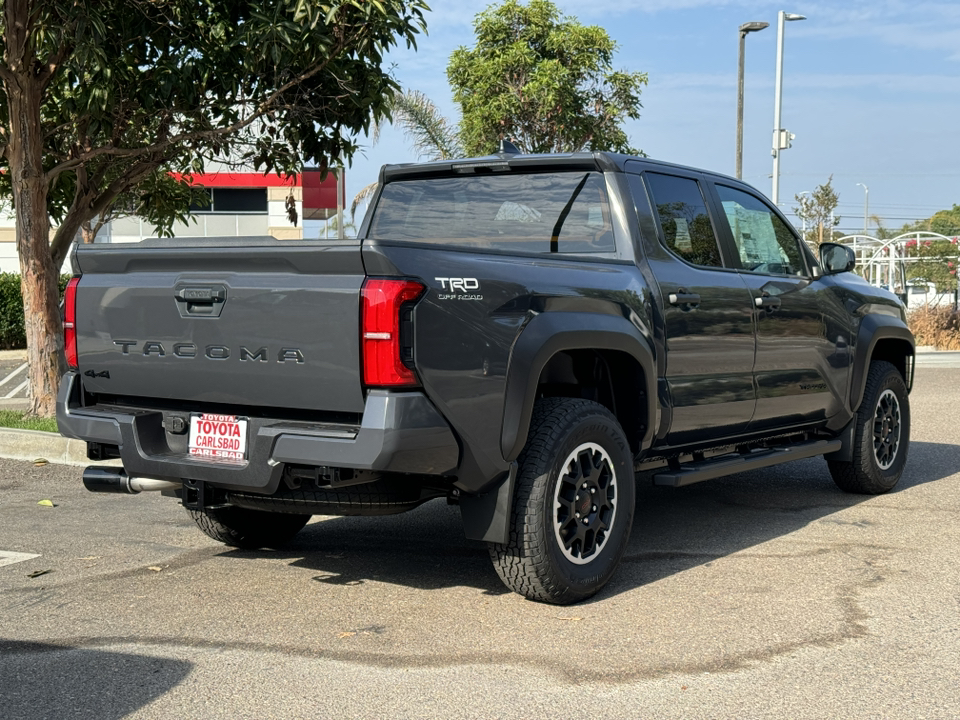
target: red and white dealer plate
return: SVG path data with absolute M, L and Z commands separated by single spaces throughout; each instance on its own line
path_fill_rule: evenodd
M 188 444 L 189 454 L 199 459 L 224 462 L 242 462 L 246 459 L 247 439 L 247 420 L 230 415 L 207 414 L 191 415 L 190 431 Z

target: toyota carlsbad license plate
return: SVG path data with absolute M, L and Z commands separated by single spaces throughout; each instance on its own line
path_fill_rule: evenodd
M 202 459 L 229 462 L 242 462 L 246 458 L 247 420 L 230 415 L 208 414 L 192 415 L 188 447 L 190 455 Z

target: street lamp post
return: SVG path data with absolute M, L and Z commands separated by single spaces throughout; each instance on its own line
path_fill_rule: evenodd
M 762 30 L 770 25 L 765 22 L 750 22 L 742 24 L 739 28 L 739 48 L 738 81 L 737 128 L 736 153 L 736 179 L 742 179 L 742 150 L 743 128 L 744 82 L 744 70 L 745 38 L 748 33 Z
M 773 150 L 772 199 L 775 205 L 779 202 L 779 175 L 780 151 L 790 146 L 790 136 L 781 126 L 782 84 L 784 34 L 785 21 L 793 21 L 804 20 L 806 16 L 780 11 L 778 15 L 778 37 L 776 67 L 775 94 L 775 110 L 773 144 Z
M 869 189 L 867 185 L 863 183 L 856 183 L 857 186 L 863 187 L 865 192 L 864 213 L 864 236 L 868 235 L 867 234 L 868 228 L 868 205 Z
M 807 225 L 807 220 L 806 211 L 801 215 L 802 225 L 802 236 L 805 242 L 806 241 Z M 803 191 L 797 194 L 798 199 L 804 195 L 808 195 L 813 197 L 811 191 Z M 801 200 L 801 210 L 803 209 L 803 205 Z

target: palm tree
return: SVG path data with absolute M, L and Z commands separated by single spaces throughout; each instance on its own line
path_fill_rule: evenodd
M 413 90 L 396 93 L 390 107 L 393 121 L 406 135 L 419 160 L 431 161 L 462 157 L 464 153 L 458 128 L 442 115 L 437 107 L 423 92 Z M 377 189 L 379 182 L 375 181 L 360 190 L 352 201 L 350 217 L 354 218 L 358 206 L 369 199 Z M 374 145 L 378 142 L 381 126 L 375 123 L 373 127 L 372 140 Z

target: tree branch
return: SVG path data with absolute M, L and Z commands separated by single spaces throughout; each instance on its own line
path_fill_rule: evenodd
M 82 190 L 78 176 L 78 189 L 70 208 L 56 232 L 50 250 L 54 263 L 58 267 L 63 263 L 67 250 L 83 223 L 98 215 L 103 215 L 122 192 L 138 184 L 163 164 L 166 158 L 158 156 L 134 165 L 117 178 L 98 196 L 88 190 Z
M 320 63 L 283 84 L 264 99 L 250 115 L 225 127 L 183 133 L 171 136 L 162 141 L 138 148 L 124 148 L 111 145 L 103 146 L 82 153 L 53 167 L 45 173 L 45 181 L 50 184 L 62 173 L 98 157 L 109 156 L 120 158 L 131 158 L 163 152 L 174 146 L 195 140 L 207 140 L 227 136 L 247 127 L 271 111 L 276 109 L 275 104 L 285 92 L 323 71 L 346 47 L 346 39 L 340 38 L 333 51 Z

